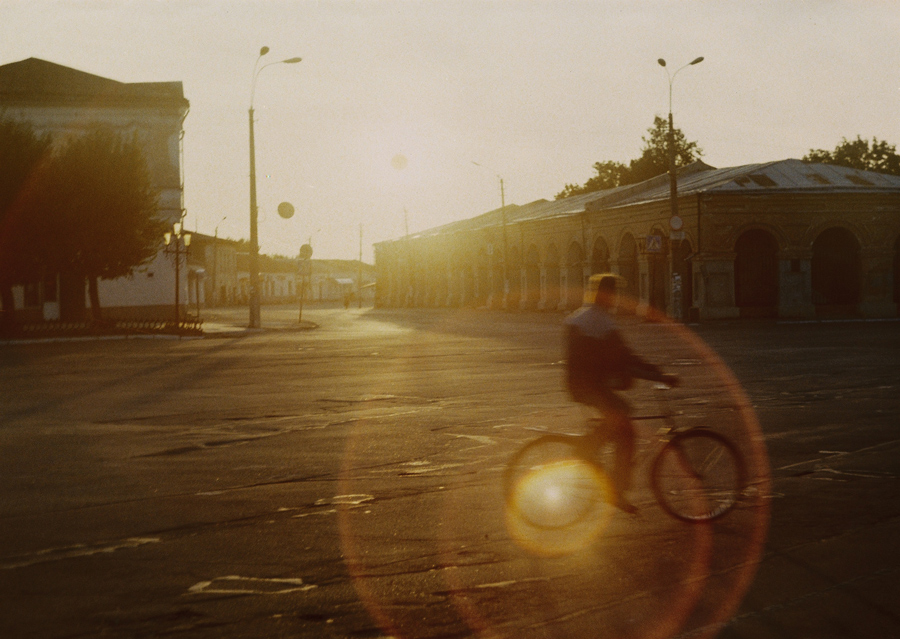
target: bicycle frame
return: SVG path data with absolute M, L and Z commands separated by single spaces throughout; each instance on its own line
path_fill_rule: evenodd
M 642 467 L 647 458 L 650 458 L 671 440 L 676 435 L 690 429 L 678 426 L 674 420 L 678 413 L 671 409 L 669 398 L 663 393 L 673 388 L 661 383 L 655 383 L 653 389 L 659 393 L 657 397 L 662 408 L 661 412 L 657 414 L 648 414 L 629 416 L 631 423 L 657 421 L 662 421 L 665 425 L 655 431 L 655 446 L 648 440 L 648 445 L 642 447 L 643 451 L 635 456 L 634 468 Z M 584 419 L 586 424 L 593 427 L 585 435 L 572 434 L 573 437 L 591 437 L 592 432 L 602 430 L 607 418 L 603 416 L 589 416 Z M 612 438 L 608 438 L 597 448 L 599 449 L 610 442 Z M 593 407 L 582 406 L 584 410 L 596 411 Z M 636 443 L 642 441 L 636 435 Z
M 636 446 L 640 451 L 631 462 L 632 475 L 635 468 L 646 469 L 650 487 L 660 506 L 670 515 L 685 522 L 698 522 L 716 519 L 729 512 L 740 498 L 745 475 L 744 463 L 736 446 L 723 435 L 704 427 L 679 428 L 667 399 L 659 399 L 665 409 L 659 414 L 632 417 L 633 422 L 663 420 L 666 424 L 655 432 L 656 444 Z M 516 509 L 515 496 L 519 478 L 535 473 L 566 468 L 570 474 L 578 474 L 578 460 L 609 478 L 608 463 L 600 458 L 608 444 L 617 444 L 617 434 L 611 429 L 604 433 L 602 416 L 587 419 L 595 426 L 587 433 L 579 435 L 547 432 L 536 440 L 526 443 L 511 459 L 504 474 L 504 489 L 508 506 Z M 545 508 L 543 517 L 530 522 L 539 528 L 564 527 L 588 514 L 588 505 L 594 500 L 584 499 L 585 508 L 556 527 L 545 521 L 552 510 Z M 550 491 L 555 501 L 570 489 L 564 483 Z M 646 439 L 635 436 L 636 442 L 645 443 Z M 668 389 L 668 386 L 657 385 L 657 389 Z M 584 496 L 584 489 L 579 486 L 578 491 Z M 530 496 L 540 498 L 540 492 Z

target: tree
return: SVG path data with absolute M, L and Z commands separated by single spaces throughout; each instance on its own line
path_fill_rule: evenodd
M 666 119 L 656 116 L 652 127 L 647 129 L 649 136 L 641 136 L 644 143 L 640 157 L 630 161 L 628 165 L 613 161 L 597 162 L 592 166 L 598 175 L 593 176 L 582 186 L 566 184 L 564 190 L 557 194 L 556 199 L 561 199 L 572 195 L 583 194 L 624 185 L 638 183 L 667 172 L 669 164 L 668 145 L 668 123 Z M 675 146 L 676 166 L 681 167 L 697 160 L 703 153 L 697 142 L 688 142 L 682 131 L 676 128 L 674 132 Z
M 653 126 L 647 130 L 650 135 L 649 139 L 643 135 L 644 146 L 640 157 L 631 161 L 629 165 L 629 183 L 637 183 L 668 172 L 669 167 L 668 120 L 659 116 L 655 116 Z M 688 142 L 681 129 L 675 128 L 674 133 L 675 163 L 677 167 L 685 166 L 700 158 L 704 154 L 697 142 Z
M 598 175 L 593 176 L 582 186 L 571 184 L 566 184 L 564 190 L 557 195 L 557 199 L 561 199 L 573 195 L 582 194 L 616 187 L 626 183 L 629 173 L 629 167 L 623 163 L 612 161 L 607 161 L 603 162 L 597 162 L 592 166 Z
M 897 154 L 895 146 L 873 137 L 871 143 L 857 135 L 856 140 L 848 140 L 842 137 L 842 142 L 832 151 L 820 149 L 813 149 L 801 160 L 808 163 L 821 163 L 842 166 L 850 168 L 894 175 L 900 175 L 900 155 Z
M 39 253 L 36 249 L 32 211 L 29 207 L 29 202 L 35 191 L 34 187 L 52 144 L 51 136 L 44 134 L 37 134 L 29 124 L 5 119 L 0 122 L 0 208 L 0 299 L 2 303 L 2 329 L 9 329 L 14 321 L 12 287 L 41 277 L 41 262 Z
M 98 280 L 130 276 L 135 268 L 151 260 L 157 253 L 166 224 L 156 218 L 157 195 L 152 186 L 147 166 L 136 135 L 126 141 L 106 126 L 94 125 L 82 136 L 73 139 L 56 155 L 45 173 L 39 209 L 47 266 L 58 272 L 67 272 L 87 280 L 93 320 L 101 320 Z

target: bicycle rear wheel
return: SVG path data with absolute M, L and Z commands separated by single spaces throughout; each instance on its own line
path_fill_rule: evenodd
M 585 519 L 601 506 L 608 483 L 604 474 L 592 460 L 592 452 L 585 442 L 586 438 L 562 435 L 545 435 L 523 446 L 509 461 L 504 473 L 504 491 L 507 507 L 532 527 L 546 529 L 558 529 L 576 525 Z
M 721 434 L 700 427 L 676 434 L 662 449 L 655 459 L 651 471 L 651 487 L 660 506 L 671 516 L 686 522 L 699 522 L 715 520 L 727 514 L 737 503 L 743 490 L 745 473 L 743 460 L 735 445 Z

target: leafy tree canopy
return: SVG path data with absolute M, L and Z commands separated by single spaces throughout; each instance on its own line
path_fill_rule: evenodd
M 652 127 L 647 129 L 649 136 L 641 136 L 644 143 L 640 156 L 626 164 L 614 161 L 596 162 L 593 167 L 597 174 L 589 179 L 584 185 L 566 184 L 564 190 L 557 194 L 556 199 L 637 183 L 668 172 L 668 123 L 666 119 L 656 116 Z M 698 159 L 704 154 L 697 142 L 688 142 L 681 129 L 675 128 L 674 133 L 676 167 L 682 167 Z
M 158 250 L 166 225 L 157 218 L 157 195 L 152 186 L 144 157 L 137 139 L 122 139 L 113 130 L 97 125 L 80 137 L 74 138 L 57 154 L 46 173 L 40 209 L 47 242 L 53 250 L 48 258 L 57 270 L 68 270 L 88 278 L 113 279 L 131 274 L 135 268 L 151 260 Z
M 45 160 L 49 157 L 52 141 L 50 136 L 36 133 L 29 124 L 11 120 L 0 120 L 0 286 L 5 287 L 23 283 L 40 276 L 40 264 L 34 249 L 31 213 L 28 205 Z
M 897 154 L 895 146 L 874 137 L 869 141 L 857 136 L 855 140 L 848 140 L 842 137 L 842 142 L 832 151 L 820 149 L 813 149 L 801 160 L 810 163 L 821 163 L 900 176 L 900 155 Z
M 38 199 L 34 204 L 36 225 L 44 264 L 49 272 L 63 272 L 87 279 L 93 317 L 100 320 L 100 303 L 97 284 L 98 279 L 112 279 L 132 274 L 135 268 L 151 260 L 157 253 L 166 224 L 157 218 L 157 196 L 137 136 L 125 140 L 109 127 L 94 125 L 82 136 L 73 138 L 56 154 L 43 174 Z

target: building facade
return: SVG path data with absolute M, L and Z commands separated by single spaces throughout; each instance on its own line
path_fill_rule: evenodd
M 136 135 L 142 146 L 153 184 L 158 193 L 158 217 L 171 225 L 183 216 L 182 148 L 183 126 L 189 107 L 180 82 L 123 83 L 35 58 L 29 59 L 0 66 L 0 117 L 28 122 L 39 132 L 52 134 L 55 144 L 62 145 L 73 136 L 79 136 L 96 124 L 105 125 L 126 136 Z M 100 301 L 108 317 L 156 317 L 173 303 L 175 282 L 174 265 L 161 250 L 153 260 L 136 271 L 131 277 L 99 282 Z M 60 273 L 14 291 L 17 312 L 25 319 L 83 319 L 86 304 L 84 283 Z M 188 284 L 186 279 L 178 284 L 187 300 Z
M 237 304 L 240 300 L 240 288 L 238 264 L 238 254 L 247 252 L 246 243 L 225 238 L 198 233 L 192 233 L 191 250 L 188 259 L 188 276 L 192 285 L 191 299 L 196 304 L 199 299 L 201 306 L 227 306 Z
M 680 319 L 719 319 L 741 317 L 815 318 L 825 316 L 896 317 L 900 292 L 900 177 L 791 160 L 719 169 L 697 162 L 678 171 L 677 218 L 673 219 L 668 174 L 640 183 L 554 201 L 541 200 L 522 206 L 511 205 L 473 218 L 375 245 L 378 306 L 464 306 L 555 311 L 571 310 L 583 302 L 585 283 L 592 273 L 614 272 L 624 277 L 626 291 L 642 314 L 654 309 Z
M 359 303 L 369 306 L 374 304 L 374 293 L 375 271 L 373 266 L 356 260 L 316 259 L 310 260 L 306 294 L 306 299 L 318 302 L 340 302 L 346 305 Z

